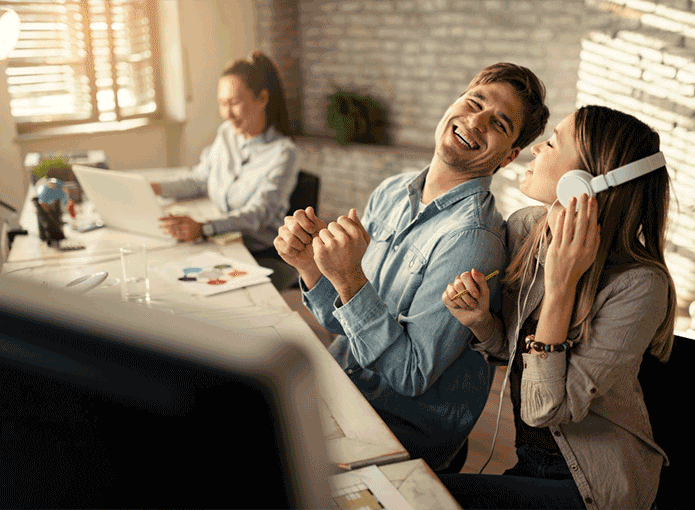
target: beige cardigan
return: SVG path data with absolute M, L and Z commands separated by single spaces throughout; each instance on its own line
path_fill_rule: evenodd
M 637 267 L 609 277 L 598 294 L 593 308 L 589 338 L 566 353 L 552 353 L 544 359 L 532 354 L 523 354 L 524 368 L 521 386 L 522 396 L 521 417 L 529 425 L 549 428 L 567 462 L 588 509 L 622 508 L 627 509 L 649 508 L 656 497 L 661 466 L 668 462 L 666 455 L 654 440 L 640 385 L 637 378 L 642 358 L 667 311 L 668 282 L 665 275 L 651 268 Z M 502 312 L 506 336 L 499 330 L 483 343 L 471 343 L 474 349 L 497 358 L 509 359 L 517 326 L 517 294 L 504 297 Z M 508 246 L 513 255 L 545 208 L 529 207 L 516 212 L 508 220 Z M 542 300 L 544 292 L 544 273 L 542 259 L 521 320 L 521 325 Z M 536 265 L 535 259 L 530 265 L 528 284 Z M 577 337 L 578 331 L 570 330 L 568 338 Z M 522 290 L 521 303 L 526 297 L 527 287 Z

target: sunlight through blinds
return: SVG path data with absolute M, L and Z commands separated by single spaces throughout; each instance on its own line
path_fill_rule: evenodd
M 0 5 L 7 5 L 18 13 L 22 22 L 19 42 L 7 60 L 7 79 L 11 102 L 11 111 L 19 128 L 37 123 L 73 123 L 101 121 L 106 122 L 151 115 L 157 112 L 154 60 L 154 0 L 67 0 L 35 1 L 0 1 Z

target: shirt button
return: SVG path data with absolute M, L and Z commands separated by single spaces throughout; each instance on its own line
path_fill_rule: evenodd
M 590 391 L 591 394 L 595 394 L 597 391 L 597 389 L 595 388 L 591 388 Z
M 571 469 L 575 471 L 579 470 L 578 469 L 578 465 L 574 464 L 572 466 L 571 464 Z
M 348 375 L 351 375 L 353 373 L 353 369 L 347 369 L 347 371 L 346 371 Z
M 393 249 L 394 251 L 398 250 L 399 246 L 400 245 L 395 245 Z
M 560 431 L 554 431 L 553 434 L 557 437 L 561 436 L 561 435 Z
M 588 504 L 593 504 L 593 499 L 591 497 L 587 497 L 586 499 L 585 497 L 585 502 Z

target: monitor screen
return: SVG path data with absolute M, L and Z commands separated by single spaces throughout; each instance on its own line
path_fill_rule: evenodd
M 270 508 L 324 507 L 328 492 L 326 452 L 319 418 L 311 354 L 300 347 L 300 342 L 278 342 L 259 333 L 222 328 L 128 303 L 115 303 L 3 276 L 0 280 L 0 486 L 0 506 L 16 508 L 103 507 L 191 507 Z

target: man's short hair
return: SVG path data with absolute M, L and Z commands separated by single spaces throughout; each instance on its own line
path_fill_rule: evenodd
M 544 131 L 549 117 L 549 108 L 544 104 L 546 92 L 544 84 L 532 71 L 525 67 L 510 63 L 503 62 L 488 66 L 478 73 L 470 83 L 467 90 L 478 85 L 500 82 L 510 84 L 516 91 L 524 104 L 524 121 L 518 137 L 513 146 L 524 149 Z

